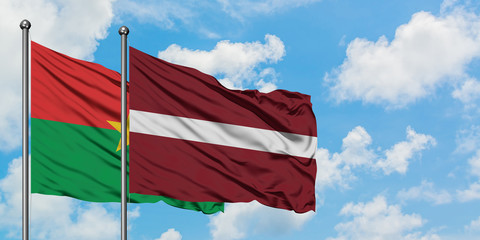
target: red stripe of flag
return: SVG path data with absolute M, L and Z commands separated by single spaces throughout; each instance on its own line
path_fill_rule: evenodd
M 132 109 L 171 115 L 259 128 L 301 134 L 311 136 L 316 136 L 316 124 L 310 101 L 310 96 L 299 93 L 282 90 L 278 90 L 267 94 L 252 90 L 241 91 L 237 90 L 227 90 L 213 77 L 195 69 L 170 63 L 143 53 L 134 48 L 130 47 L 130 71 L 131 81 L 139 83 L 131 88 L 136 93 L 135 101 L 132 101 Z
M 38 56 L 32 59 L 32 79 L 32 94 L 31 98 L 32 118 L 48 120 L 101 128 L 114 129 L 107 121 L 120 121 L 121 105 L 120 74 L 95 63 L 75 59 L 63 54 L 54 51 L 32 41 L 32 55 Z
M 311 159 L 279 154 L 216 145 L 148 135 L 131 133 L 131 143 L 130 156 L 132 160 L 130 167 L 130 190 L 138 193 L 150 195 L 170 196 L 185 201 L 193 199 L 200 202 L 208 201 L 221 202 L 248 202 L 255 200 L 265 205 L 286 209 L 293 209 L 299 212 L 314 210 L 315 202 L 314 191 L 316 168 L 315 160 Z

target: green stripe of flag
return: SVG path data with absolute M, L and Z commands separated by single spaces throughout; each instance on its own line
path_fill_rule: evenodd
M 70 196 L 82 200 L 96 202 L 120 202 L 121 190 L 121 162 L 120 151 L 116 151 L 120 137 L 119 131 L 53 121 L 31 118 L 31 193 L 37 193 L 62 196 Z M 131 193 L 128 197 L 131 203 L 151 203 L 162 201 L 177 207 L 199 211 L 209 214 L 224 210 L 224 204 L 211 202 L 185 202 L 165 197 L 136 194 Z

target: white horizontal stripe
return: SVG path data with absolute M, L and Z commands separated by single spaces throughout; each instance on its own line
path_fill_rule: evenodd
M 316 137 L 256 128 L 189 118 L 146 112 L 130 109 L 130 132 L 146 134 L 165 137 L 220 145 L 253 150 L 296 156 L 308 158 L 313 158 L 316 150 L 317 141 Z

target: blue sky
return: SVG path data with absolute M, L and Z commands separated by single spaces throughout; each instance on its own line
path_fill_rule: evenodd
M 24 17 L 32 21 L 31 40 L 71 56 L 96 62 L 115 70 L 120 71 L 120 38 L 117 32 L 121 25 L 130 27 L 129 44 L 137 49 L 173 62 L 197 68 L 218 78 L 226 87 L 266 91 L 285 89 L 311 95 L 318 128 L 317 175 L 316 190 L 318 211 L 301 215 L 252 203 L 227 204 L 224 213 L 209 216 L 168 206 L 162 203 L 153 204 L 129 205 L 129 238 L 163 240 L 196 239 L 230 240 L 237 239 L 420 239 L 480 239 L 480 5 L 477 1 L 427 0 L 356 1 L 352 0 L 236 0 L 199 1 L 147 0 L 143 1 L 117 0 L 60 1 L 56 0 L 5 0 L 0 3 L 0 27 L 2 34 L 0 49 L 0 133 L 0 239 L 18 239 L 21 235 L 20 125 L 21 121 L 21 32 L 18 25 Z M 65 197 L 34 195 L 32 199 L 32 239 L 118 239 L 120 231 L 119 204 L 92 204 Z

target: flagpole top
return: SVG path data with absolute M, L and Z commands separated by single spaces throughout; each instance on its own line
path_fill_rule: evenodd
M 119 28 L 119 31 L 118 31 L 120 35 L 128 35 L 129 33 L 129 29 L 127 28 L 129 27 L 123 26 Z
M 31 25 L 31 24 L 28 20 L 24 19 L 25 20 L 22 20 L 20 24 L 20 28 L 23 30 L 24 29 L 30 29 Z M 127 30 L 128 32 L 128 29 Z

